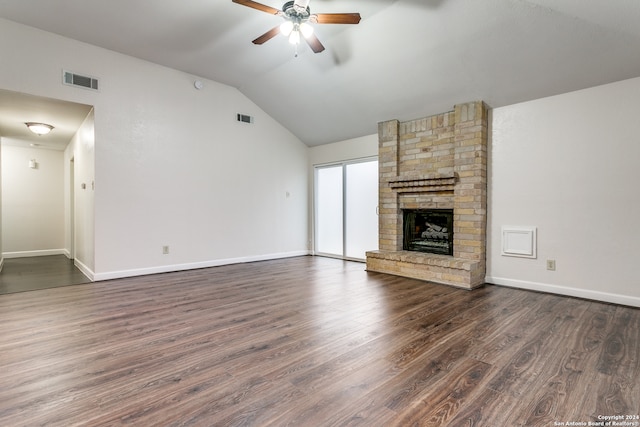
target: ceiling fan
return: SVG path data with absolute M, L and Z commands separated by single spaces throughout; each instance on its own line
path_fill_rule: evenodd
M 312 14 L 308 5 L 311 0 L 303 0 L 287 1 L 283 6 L 281 10 L 250 0 L 232 0 L 233 2 L 284 18 L 285 22 L 280 25 L 275 27 L 252 41 L 255 44 L 260 45 L 273 38 L 279 33 L 289 37 L 290 43 L 297 46 L 300 42 L 300 34 L 315 53 L 322 52 L 325 48 L 319 40 L 313 33 L 313 27 L 309 24 L 358 24 L 361 19 L 360 13 L 324 13 Z

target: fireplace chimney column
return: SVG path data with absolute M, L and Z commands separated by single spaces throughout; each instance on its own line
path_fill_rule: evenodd
M 470 289 L 483 284 L 486 266 L 487 159 L 488 143 L 488 106 L 481 101 L 455 105 L 453 111 L 407 122 L 391 120 L 378 124 L 379 144 L 379 250 L 367 252 L 367 270 L 432 281 Z M 403 251 L 403 209 L 453 209 L 453 256 Z

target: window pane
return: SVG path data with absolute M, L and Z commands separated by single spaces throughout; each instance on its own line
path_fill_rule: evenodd
M 316 251 L 322 253 L 343 256 L 343 177 L 342 166 L 337 166 L 317 169 L 316 188 Z
M 376 212 L 378 204 L 378 161 L 355 163 L 346 165 L 346 256 L 351 258 L 366 259 L 365 251 L 378 250 L 378 217 Z

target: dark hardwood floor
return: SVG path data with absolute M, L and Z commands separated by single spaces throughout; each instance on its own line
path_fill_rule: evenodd
M 74 264 L 74 262 L 63 255 L 52 255 L 50 256 L 27 257 L 21 258 L 9 258 L 4 260 L 4 265 L 0 274 L 0 294 L 20 292 L 86 283 L 90 283 L 90 281 Z
M 108 281 L 0 296 L 0 425 L 5 426 L 348 426 L 552 426 L 594 422 L 605 416 L 637 416 L 640 412 L 640 309 L 488 285 L 472 291 L 364 271 L 364 264 L 319 257 L 303 257 Z

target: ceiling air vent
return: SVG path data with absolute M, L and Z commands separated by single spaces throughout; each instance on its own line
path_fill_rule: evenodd
M 251 116 L 243 114 L 238 113 L 237 116 L 237 121 L 239 122 L 248 123 L 252 123 L 254 122 L 254 118 Z
M 63 70 L 63 84 L 85 88 L 87 89 L 98 90 L 98 79 L 92 77 L 80 75 L 69 71 Z

